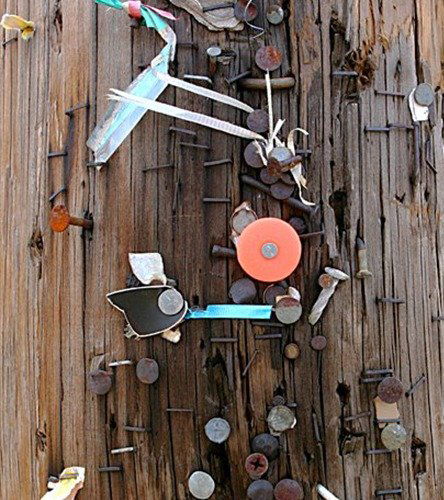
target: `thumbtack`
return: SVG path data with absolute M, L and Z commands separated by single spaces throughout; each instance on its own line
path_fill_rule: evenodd
M 386 449 L 368 449 L 370 450 L 366 450 L 365 453 L 367 455 L 374 455 L 385 454 L 389 454 L 393 451 L 392 450 Z
M 253 363 L 259 351 L 257 348 L 252 355 L 250 359 L 246 365 L 241 375 L 241 377 L 245 377 Z
M 206 82 L 212 86 L 213 84 L 212 80 L 210 77 L 203 75 L 198 75 L 186 74 L 184 75 L 183 76 L 183 80 L 202 81 Z
M 217 160 L 205 162 L 203 164 L 204 167 L 215 166 L 225 164 L 230 164 L 232 163 L 232 159 L 229 158 L 225 159 Z
M 210 148 L 208 145 L 196 144 L 193 143 L 179 142 L 179 146 L 194 148 L 201 149 L 209 150 Z
M 261 335 L 255 335 L 255 339 L 258 340 L 278 339 L 282 338 L 282 334 L 263 334 Z
M 203 198 L 203 203 L 230 203 L 232 199 L 228 198 Z
M 396 298 L 392 297 L 388 297 L 378 298 L 377 296 L 376 301 L 380 303 L 400 304 L 405 304 L 405 300 L 403 299 Z
M 124 427 L 123 425 L 123 430 L 130 432 L 148 432 L 151 430 L 149 429 L 144 427 L 140 427 L 132 426 L 125 425 Z
M 234 337 L 214 337 L 210 339 L 211 344 L 212 343 L 233 343 L 238 342 L 238 338 Z
M 355 276 L 359 279 L 364 279 L 373 275 L 368 269 L 367 254 L 367 250 L 366 246 L 364 242 L 361 238 L 357 237 L 356 242 L 356 247 L 358 254 L 358 263 L 359 269 Z
M 91 230 L 93 227 L 93 221 L 90 219 L 71 217 L 67 209 L 64 205 L 57 205 L 51 210 L 50 222 L 50 226 L 53 231 L 58 232 L 63 232 L 71 225 L 82 227 Z
M 193 413 L 194 411 L 193 409 L 185 408 L 167 408 L 166 411 L 169 412 L 182 412 Z
M 359 413 L 355 415 L 349 416 L 344 418 L 343 420 L 347 422 L 370 416 L 371 416 L 371 412 L 369 411 L 367 412 L 365 412 Z
M 196 137 L 197 135 L 197 133 L 196 132 L 189 129 L 182 128 L 178 127 L 170 126 L 169 129 L 170 132 L 174 132 L 181 133 L 189 135 Z
M 225 79 L 226 83 L 230 85 L 242 79 L 251 75 L 251 70 L 247 70 L 249 71 L 246 71 L 228 79 Z
M 405 392 L 405 396 L 408 397 L 412 395 L 417 389 L 417 388 L 425 382 L 426 378 L 426 377 L 424 374 L 415 382 L 414 383 L 409 390 Z
M 49 152 L 47 156 L 48 159 L 51 158 L 66 156 L 68 155 L 67 151 L 61 151 L 57 152 Z
M 332 76 L 337 77 L 355 77 L 359 76 L 358 72 L 354 71 L 338 70 L 332 72 Z
M 402 494 L 403 491 L 401 487 L 397 488 L 381 490 L 376 490 L 375 492 L 375 496 L 383 496 L 393 494 Z
M 119 465 L 121 466 L 110 466 L 98 467 L 98 472 L 102 473 L 109 472 L 123 472 L 123 466 Z
M 52 194 L 49 198 L 49 202 L 50 202 L 54 201 L 59 194 L 67 192 L 67 188 L 64 186 L 57 191 Z
M 89 102 L 85 102 L 87 103 L 79 104 L 77 105 L 72 107 L 65 111 L 65 113 L 66 115 L 71 117 L 73 115 L 74 111 L 79 110 L 85 108 L 89 108 L 90 106 Z
M 18 38 L 17 37 L 13 37 L 7 40 L 2 42 L 2 45 L 4 49 L 8 44 L 9 44 L 18 40 Z
M 107 365 L 110 367 L 114 367 L 126 365 L 132 365 L 134 361 L 130 360 L 118 360 L 116 361 L 111 362 Z
M 132 446 L 128 446 L 128 447 L 119 448 L 110 450 L 110 453 L 114 455 L 115 454 L 129 453 L 130 452 L 134 453 L 136 451 L 136 447 Z

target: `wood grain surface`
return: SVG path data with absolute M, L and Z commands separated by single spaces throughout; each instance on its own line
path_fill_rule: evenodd
M 236 51 L 236 58 L 214 76 L 214 89 L 234 96 L 257 108 L 266 106 L 265 93 L 228 86 L 224 79 L 251 68 L 255 78 L 262 74 L 254 64 L 254 53 L 262 43 L 277 45 L 284 53 L 283 65 L 272 76 L 295 76 L 295 88 L 274 92 L 275 115 L 285 118 L 284 133 L 299 125 L 311 134 L 298 145 L 313 150 L 304 161 L 308 180 L 308 197 L 320 205 L 316 216 L 305 218 L 310 231 L 325 229 L 325 236 L 304 241 L 302 262 L 290 281 L 301 291 L 304 315 L 293 328 L 265 329 L 244 321 L 196 321 L 183 324 L 180 344 L 172 345 L 159 337 L 138 342 L 123 337 L 123 316 L 106 302 L 105 293 L 125 287 L 129 271 L 127 252 L 159 251 L 164 257 L 166 271 L 193 306 L 227 302 L 230 283 L 244 275 L 235 260 L 211 258 L 212 244 L 229 246 L 229 216 L 236 205 L 249 199 L 259 216 L 273 215 L 287 220 L 298 212 L 239 182 L 239 173 L 258 174 L 242 162 L 243 141 L 193 125 L 197 143 L 209 145 L 209 151 L 180 146 L 191 139 L 168 128 L 188 125 L 149 112 L 102 171 L 86 167 L 92 156 L 84 143 L 106 108 L 108 88 L 125 88 L 161 49 L 164 43 L 153 30 L 131 28 L 127 16 L 87 0 L 0 0 L 0 11 L 18 14 L 36 22 L 36 35 L 28 42 L 18 40 L 1 47 L 0 168 L 1 217 L 0 294 L 1 399 L 0 424 L 1 500 L 39 499 L 46 490 L 46 479 L 70 465 L 86 466 L 86 483 L 78 499 L 190 499 L 186 481 L 194 470 L 206 470 L 216 481 L 215 499 L 243 499 L 250 481 L 243 467 L 253 436 L 266 430 L 267 409 L 276 394 L 296 403 L 297 426 L 281 437 L 281 451 L 268 476 L 273 483 L 290 476 L 302 483 L 306 498 L 317 498 L 315 487 L 319 481 L 342 499 L 371 499 L 378 489 L 403 487 L 402 499 L 444 499 L 443 323 L 431 318 L 444 314 L 443 233 L 444 185 L 442 131 L 443 4 L 438 0 L 299 0 L 283 3 L 288 16 L 280 26 L 269 26 L 263 14 L 270 3 L 257 0 L 259 16 L 255 23 L 267 28 L 265 35 L 253 40 L 251 28 L 239 33 L 211 33 L 175 6 L 157 3 L 179 16 L 174 26 L 179 42 L 195 42 L 195 48 L 179 45 L 170 74 L 208 74 L 206 48 L 212 44 Z M 362 370 L 391 367 L 407 389 L 424 373 L 427 381 L 398 404 L 408 435 L 407 445 L 390 455 L 366 456 L 365 450 L 382 447 L 372 405 L 377 386 L 360 384 Z M 139 383 L 131 366 L 114 368 L 114 384 L 107 396 L 96 396 L 87 390 L 86 377 L 92 357 L 106 353 L 106 360 L 156 358 L 161 377 L 152 387 Z M 406 93 L 425 80 L 437 90 L 429 121 L 420 125 L 420 164 L 414 162 L 414 130 L 396 128 L 387 133 L 365 133 L 366 125 L 412 124 L 406 99 L 378 94 L 375 89 Z M 353 279 L 340 284 L 324 316 L 314 328 L 306 320 L 318 292 L 317 278 L 327 264 L 347 271 Z M 64 185 L 68 190 L 56 198 L 78 217 L 89 211 L 95 220 L 92 235 L 74 226 L 61 235 L 49 230 L 50 195 Z M 244 113 L 170 87 L 160 100 L 245 125 Z M 210 443 L 204 433 L 205 422 L 216 415 L 228 419 L 233 433 L 223 446 Z M 355 237 L 365 239 L 372 279 L 356 280 Z M 294 362 L 284 358 L 283 349 L 290 340 L 299 343 L 302 355 Z M 318 333 L 327 336 L 328 346 L 321 354 L 310 349 L 310 338 Z M 112 447 L 137 446 L 136 454 L 110 455 Z M 122 473 L 98 473 L 98 466 L 123 464 Z M 404 298 L 405 305 L 380 304 L 376 297 Z M 210 343 L 210 337 L 238 336 L 238 343 Z M 331 76 L 338 69 L 358 71 L 359 78 Z M 283 339 L 255 340 L 255 335 L 281 332 Z M 149 433 L 125 432 L 123 425 L 146 426 Z M 231 203 L 203 203 L 203 197 L 231 198 Z M 373 415 L 348 422 L 345 417 L 369 410 Z M 203 162 L 227 158 L 233 163 L 204 167 Z M 244 378 L 240 375 L 256 350 L 260 351 Z M 175 167 L 144 172 L 145 167 L 169 163 Z M 68 115 L 64 111 L 83 102 L 91 104 Z M 189 408 L 192 412 L 166 412 L 168 407 Z M 48 159 L 48 153 L 62 151 L 68 154 Z M 3 31 L 3 41 L 16 35 Z

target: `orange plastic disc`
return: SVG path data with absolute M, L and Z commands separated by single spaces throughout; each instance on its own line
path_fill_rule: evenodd
M 242 232 L 236 244 L 237 258 L 240 265 L 245 272 L 252 277 L 262 282 L 275 282 L 286 278 L 294 271 L 299 263 L 301 255 L 301 245 L 299 237 L 295 230 L 288 223 L 276 218 L 261 218 L 247 226 Z

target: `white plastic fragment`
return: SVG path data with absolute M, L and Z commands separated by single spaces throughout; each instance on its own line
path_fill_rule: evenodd
M 72 466 L 64 469 L 59 478 L 59 482 L 48 481 L 48 489 L 52 490 L 48 492 L 40 499 L 43 500 L 70 500 L 74 499 L 77 493 L 83 486 L 85 478 L 85 468 L 76 466 Z
M 320 496 L 326 500 L 341 500 L 333 494 L 324 487 L 323 485 L 319 484 L 316 486 L 316 490 Z
M 408 100 L 410 111 L 412 116 L 413 122 L 418 122 L 427 121 L 429 116 L 429 106 L 423 106 L 417 103 L 414 98 L 415 88 L 409 95 Z
M 176 344 L 180 341 L 181 337 L 181 333 L 179 329 L 178 328 L 173 330 L 168 330 L 162 333 L 161 336 L 164 339 L 168 341 Z
M 155 281 L 159 281 L 166 286 L 167 278 L 164 272 L 164 266 L 162 256 L 158 253 L 129 253 L 129 263 L 134 274 L 141 283 L 148 285 Z

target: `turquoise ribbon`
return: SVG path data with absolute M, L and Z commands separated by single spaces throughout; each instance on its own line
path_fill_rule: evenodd
M 189 309 L 184 319 L 263 319 L 270 319 L 272 311 L 272 305 L 248 305 L 226 304 L 221 304 L 219 305 L 209 305 L 204 309 Z

